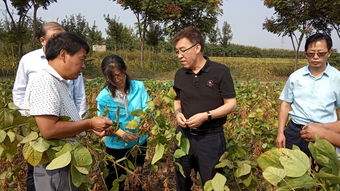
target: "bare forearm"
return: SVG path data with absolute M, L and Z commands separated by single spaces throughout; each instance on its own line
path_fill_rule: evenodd
M 56 121 L 53 126 L 47 127 L 45 129 L 44 125 L 40 125 L 38 124 L 42 124 L 37 122 L 38 126 L 43 137 L 47 139 L 60 139 L 65 138 L 72 137 L 84 131 L 91 129 L 91 122 L 90 118 L 85 120 L 81 120 L 76 122 Z
M 278 129 L 278 133 L 282 133 L 283 134 L 285 127 L 286 124 L 288 120 L 288 113 L 290 109 L 290 104 L 286 102 L 282 102 L 280 108 L 279 115 L 279 119 L 278 124 L 279 122 L 278 126 L 279 125 Z
M 227 99 L 225 100 L 223 105 L 215 109 L 210 111 L 211 114 L 213 119 L 224 117 L 228 115 L 230 113 L 236 110 L 236 98 L 231 98 L 233 99 Z
M 333 131 L 328 129 L 323 129 L 325 130 L 321 131 L 319 135 L 321 139 L 322 138 L 325 139 L 334 145 L 334 146 L 339 147 L 340 147 L 340 133 L 336 132 Z

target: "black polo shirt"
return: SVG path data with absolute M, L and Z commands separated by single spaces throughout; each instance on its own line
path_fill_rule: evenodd
M 184 115 L 187 119 L 196 114 L 202 112 L 206 112 L 217 108 L 224 104 L 223 98 L 232 98 L 236 97 L 234 86 L 230 72 L 228 67 L 224 65 L 211 61 L 207 59 L 206 63 L 202 69 L 196 74 L 189 69 L 182 68 L 177 71 L 175 75 L 174 85 L 174 89 L 176 93 L 176 100 L 181 100 L 181 108 Z M 204 128 L 215 127 L 223 125 L 226 121 L 226 117 L 221 117 L 223 118 L 214 119 L 210 121 L 206 121 L 202 124 L 200 128 Z

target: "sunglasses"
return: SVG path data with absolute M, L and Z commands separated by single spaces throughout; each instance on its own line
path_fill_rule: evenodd
M 306 52 L 306 56 L 310 58 L 312 58 L 316 55 L 315 54 L 320 58 L 325 57 L 326 56 L 328 52 Z

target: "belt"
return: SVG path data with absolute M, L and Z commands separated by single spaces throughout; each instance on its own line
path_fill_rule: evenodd
M 188 132 L 192 135 L 200 135 L 211 134 L 216 133 L 223 132 L 223 126 L 219 126 L 221 127 L 207 128 L 183 128 L 184 130 Z
M 302 128 L 304 125 L 297 124 L 295 123 L 291 120 L 290 119 L 289 123 L 294 126 L 298 128 Z

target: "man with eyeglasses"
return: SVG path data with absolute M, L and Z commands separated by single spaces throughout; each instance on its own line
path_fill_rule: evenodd
M 174 86 L 176 97 L 174 103 L 175 115 L 178 125 L 176 132 L 182 132 L 182 137 L 189 138 L 190 146 L 189 154 L 175 160 L 182 166 L 185 176 L 181 174 L 179 168 L 176 166 L 176 186 L 178 191 L 191 190 L 193 183 L 190 176 L 191 169 L 199 172 L 203 184 L 207 181 L 213 178 L 216 172 L 215 167 L 220 157 L 226 151 L 226 144 L 223 130 L 223 126 L 226 121 L 226 115 L 236 110 L 236 96 L 232 79 L 228 68 L 224 65 L 214 62 L 203 56 L 204 42 L 203 38 L 199 30 L 193 27 L 187 27 L 175 35 L 173 42 L 176 47 L 176 54 L 182 67 L 175 75 Z
M 280 96 L 282 101 L 279 114 L 279 125 L 276 143 L 278 148 L 292 148 L 293 145 L 296 145 L 311 158 L 311 154 L 308 148 L 309 139 L 304 140 L 300 133 L 301 130 L 314 123 L 320 123 L 322 124 L 337 121 L 336 108 L 340 108 L 340 72 L 329 64 L 327 61 L 331 54 L 332 42 L 331 38 L 327 34 L 317 33 L 307 38 L 305 45 L 306 58 L 307 58 L 309 64 L 291 74 Z M 289 114 L 291 118 L 285 129 Z

